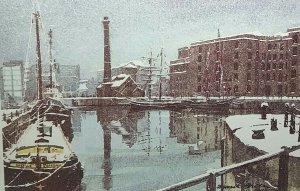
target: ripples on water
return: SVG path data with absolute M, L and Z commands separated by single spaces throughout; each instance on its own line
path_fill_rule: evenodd
M 105 190 L 155 190 L 178 182 L 206 172 L 209 169 L 221 167 L 220 144 L 220 140 L 224 134 L 224 125 L 221 116 L 212 115 L 208 116 L 189 110 L 175 111 L 134 111 L 124 108 L 120 108 L 110 107 L 95 111 L 86 111 L 74 110 L 73 119 L 74 138 L 72 142 L 74 151 L 78 156 L 84 166 L 84 174 L 82 190 L 92 191 Z M 202 155 L 189 155 L 189 146 L 202 151 Z M 195 187 L 195 191 L 200 188 L 205 188 L 205 184 Z M 204 141 L 199 145 L 199 141 Z

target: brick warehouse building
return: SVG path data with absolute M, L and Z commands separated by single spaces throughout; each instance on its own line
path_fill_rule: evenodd
M 300 96 L 300 84 L 298 83 L 300 71 L 300 28 L 289 28 L 287 32 L 279 36 L 265 36 L 257 34 L 245 34 L 228 37 L 220 37 L 215 39 L 200 42 L 192 43 L 190 47 L 185 47 L 178 49 L 178 59 L 170 62 L 170 96 L 178 97 L 183 96 L 201 95 L 206 96 L 273 96 Z

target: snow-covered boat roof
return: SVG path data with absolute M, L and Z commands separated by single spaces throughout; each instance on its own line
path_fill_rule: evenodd
M 293 146 L 300 145 L 298 141 L 298 133 L 292 134 L 289 133 L 289 127 L 284 127 L 284 114 L 267 114 L 267 119 L 265 120 L 261 119 L 261 114 L 250 114 L 248 115 L 238 115 L 230 116 L 226 118 L 226 122 L 229 127 L 234 133 L 237 138 L 247 146 L 252 146 L 264 152 L 269 153 L 276 152 L 280 150 L 284 146 L 290 147 Z M 264 130 L 265 138 L 263 139 L 252 139 L 253 130 Z M 271 120 L 273 118 L 277 121 L 277 125 L 278 131 L 271 131 Z M 290 153 L 291 156 L 300 157 L 300 151 L 298 150 Z M 298 125 L 297 125 L 300 121 L 297 117 L 296 119 L 296 130 Z
M 13 145 L 11 149 L 6 152 L 6 158 L 11 160 L 15 160 L 16 158 L 16 149 L 24 147 L 30 147 L 39 145 L 40 146 L 49 146 L 49 145 L 62 147 L 64 148 L 63 152 L 60 157 L 57 154 L 53 153 L 41 153 L 40 155 L 52 157 L 53 155 L 57 155 L 56 158 L 57 159 L 63 160 L 65 156 L 72 154 L 72 152 L 71 147 L 63 133 L 61 127 L 58 125 L 57 127 L 52 124 L 52 122 L 46 121 L 42 123 L 47 127 L 52 127 L 52 136 L 47 136 L 41 137 L 37 136 L 41 133 L 37 130 L 37 126 L 38 120 L 33 124 L 28 127 L 18 141 L 17 144 Z M 39 139 L 45 139 L 48 141 L 46 142 L 38 142 L 40 143 L 35 142 Z M 31 153 L 31 154 L 36 155 L 35 153 Z

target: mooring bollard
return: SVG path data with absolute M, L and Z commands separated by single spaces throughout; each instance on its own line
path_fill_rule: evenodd
M 268 103 L 264 102 L 261 104 L 261 119 L 266 119 L 267 111 L 268 107 Z
M 275 131 L 278 130 L 277 125 L 277 118 L 276 121 L 273 117 L 271 120 L 271 131 Z
M 284 118 L 284 127 L 288 127 L 288 118 L 290 107 L 289 108 L 289 103 L 285 103 L 285 107 Z

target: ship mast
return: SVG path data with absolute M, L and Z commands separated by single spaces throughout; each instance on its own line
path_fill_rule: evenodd
M 210 47 L 209 49 L 205 56 L 206 68 L 205 67 L 206 73 L 206 99 L 208 99 L 209 95 L 208 96 L 209 92 L 209 86 L 208 79 L 209 81 L 208 75 L 209 59 L 210 51 Z
M 151 90 L 152 76 L 152 53 L 151 51 L 149 60 L 149 64 L 150 68 L 149 66 L 149 71 L 148 82 L 149 80 L 148 89 L 148 97 L 150 101 L 151 97 Z
M 39 13 L 37 10 L 35 14 L 34 12 L 33 14 L 35 18 L 36 30 L 36 59 L 37 63 L 36 67 L 37 75 L 37 98 L 38 100 L 42 100 L 42 75 L 41 58 L 40 44 L 39 29 Z
M 162 94 L 162 80 L 161 82 L 162 78 L 161 80 L 162 73 L 162 69 L 163 57 L 163 48 L 161 48 L 161 53 L 160 54 L 161 60 L 160 58 L 161 64 L 160 62 L 161 66 L 160 64 L 160 70 L 159 85 L 159 100 L 161 100 Z
M 50 66 L 49 70 L 50 68 L 49 73 L 50 73 L 49 77 L 50 83 L 50 88 L 53 88 L 54 84 L 53 83 L 53 78 L 52 74 L 53 76 L 52 71 L 53 73 L 52 69 L 53 65 L 52 50 L 52 30 L 50 29 L 49 33 L 48 31 L 49 43 L 49 56 Z

